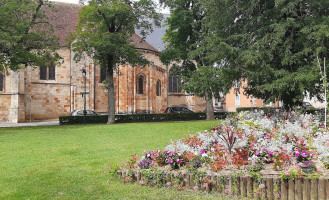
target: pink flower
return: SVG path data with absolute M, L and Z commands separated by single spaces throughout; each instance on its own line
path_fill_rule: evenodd
M 261 184 L 258 186 L 262 189 L 266 188 L 265 187 L 265 184 Z
M 272 151 L 268 151 L 268 154 L 273 154 L 273 152 Z
M 256 190 L 256 194 L 261 194 L 261 190 Z
M 168 162 L 171 163 L 173 163 L 173 160 L 170 158 L 168 158 Z
M 171 182 L 167 182 L 166 186 L 167 185 L 169 187 L 173 184 Z
M 230 192 L 230 188 L 229 190 L 228 188 L 223 191 L 227 194 L 231 193 Z
M 300 155 L 298 151 L 295 155 L 296 157 L 300 157 L 298 156 Z
M 205 150 L 203 150 L 199 151 L 203 154 L 205 153 Z
M 176 172 L 175 174 L 174 172 L 174 177 L 180 176 L 178 175 L 180 174 Z
M 303 157 L 305 157 L 309 154 L 305 151 L 303 151 L 302 154 Z
M 193 189 L 194 191 L 198 191 L 199 189 L 199 187 L 198 186 L 194 186 Z
M 181 163 L 182 161 L 183 160 L 179 159 L 178 158 L 177 163 Z
M 158 186 L 156 185 L 153 187 L 158 188 Z

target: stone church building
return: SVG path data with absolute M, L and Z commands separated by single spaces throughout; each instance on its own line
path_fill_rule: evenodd
M 81 94 L 84 90 L 84 75 L 81 68 L 86 65 L 86 91 L 90 93 L 86 97 L 87 109 L 94 110 L 101 113 L 107 113 L 107 91 L 102 82 L 105 78 L 105 74 L 97 64 L 90 58 L 82 62 L 77 63 L 73 60 L 74 54 L 67 46 L 65 40 L 69 33 L 74 32 L 78 22 L 78 11 L 82 5 L 62 3 L 54 3 L 57 12 L 51 11 L 47 12 L 48 20 L 54 26 L 55 35 L 59 37 L 60 46 L 58 52 L 63 59 L 61 64 L 55 66 L 33 67 L 23 68 L 17 72 L 11 71 L 0 73 L 0 122 L 9 122 L 13 123 L 29 121 L 30 119 L 37 120 L 54 119 L 64 115 L 68 115 L 74 110 L 83 109 L 83 98 Z M 194 111 L 204 111 L 204 101 L 200 98 L 187 95 L 179 89 L 180 81 L 177 77 L 169 77 L 168 68 L 160 61 L 158 50 L 135 34 L 132 38 L 132 42 L 139 51 L 143 52 L 144 56 L 152 63 L 145 67 L 125 65 L 119 66 L 114 78 L 115 86 L 116 113 L 163 113 L 166 107 L 171 106 L 182 106 L 187 107 Z
M 107 113 L 108 108 L 107 99 L 107 91 L 102 82 L 105 78 L 105 72 L 90 58 L 78 63 L 73 60 L 74 54 L 68 47 L 65 41 L 68 35 L 76 29 L 78 22 L 78 12 L 82 5 L 54 2 L 55 11 L 47 11 L 49 23 L 53 25 L 55 35 L 59 38 L 60 45 L 57 51 L 63 59 L 61 64 L 54 66 L 32 67 L 23 68 L 16 72 L 12 71 L 0 72 L 0 123 L 5 122 L 15 123 L 35 120 L 58 119 L 59 116 L 68 115 L 74 110 L 83 109 L 84 99 L 81 94 L 84 90 L 84 75 L 81 68 L 86 67 L 86 89 L 89 93 L 86 97 L 86 106 L 88 110 L 93 110 L 100 113 Z M 147 38 L 144 42 L 136 33 L 132 37 L 132 42 L 137 50 L 141 51 L 151 64 L 142 67 L 128 65 L 118 66 L 114 76 L 115 88 L 115 111 L 120 114 L 131 113 L 163 113 L 166 107 L 175 106 L 185 107 L 195 112 L 205 111 L 205 100 L 186 93 L 180 89 L 181 79 L 169 75 L 169 67 L 160 62 L 159 51 L 163 50 L 163 44 L 158 45 L 163 37 L 165 26 L 151 34 L 152 39 Z M 219 101 L 214 100 L 214 105 L 221 105 L 224 111 L 235 111 L 237 107 L 263 106 L 262 100 L 243 95 L 243 86 L 238 88 L 232 87 L 229 93 L 225 95 L 225 98 Z M 149 44 L 153 43 L 157 48 Z

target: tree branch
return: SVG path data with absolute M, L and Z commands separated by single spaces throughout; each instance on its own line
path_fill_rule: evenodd
M 43 4 L 44 6 L 44 2 L 43 0 L 39 0 L 38 6 L 36 8 L 32 16 L 32 19 L 30 23 L 30 26 L 27 27 L 25 31 L 25 34 L 28 34 L 29 30 L 30 30 L 31 26 L 36 24 L 36 21 L 38 13 L 40 10 L 42 6 Z

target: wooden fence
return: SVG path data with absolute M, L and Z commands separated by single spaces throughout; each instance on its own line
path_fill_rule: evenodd
M 208 187 L 203 187 L 204 184 L 201 179 L 199 181 L 195 181 L 195 174 L 181 174 L 175 178 L 173 173 L 168 173 L 164 172 L 164 178 L 161 179 L 161 184 L 164 185 L 169 182 L 174 182 L 174 179 L 178 179 L 182 181 L 184 188 L 192 189 L 196 187 L 203 190 L 212 191 L 225 194 L 243 197 L 250 199 L 275 200 L 279 199 L 286 200 L 329 200 L 329 179 L 304 179 L 300 178 L 294 179 L 284 179 L 273 176 L 271 177 L 264 177 L 261 181 L 249 176 L 236 176 L 228 175 L 224 176 L 220 175 L 207 176 L 206 180 L 211 183 Z M 135 172 L 132 176 L 132 181 L 137 181 L 146 180 L 142 172 Z M 127 172 L 118 172 L 119 176 L 123 177 L 126 176 Z

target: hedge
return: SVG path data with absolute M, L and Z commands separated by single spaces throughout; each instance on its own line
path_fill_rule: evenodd
M 205 120 L 206 118 L 206 113 L 173 113 L 169 114 L 135 114 L 119 115 L 115 115 L 115 122 L 118 123 L 144 122 L 150 122 L 173 121 L 180 121 L 201 120 Z M 60 125 L 77 124 L 83 124 L 84 122 L 84 116 L 60 116 L 59 119 Z M 103 123 L 107 123 L 108 117 L 108 115 L 101 115 L 97 116 L 86 116 L 86 123 L 88 124 Z M 228 112 L 215 112 L 215 118 L 218 119 L 225 119 L 228 114 Z
M 259 110 L 257 111 L 263 110 L 265 114 L 266 113 L 272 113 L 276 112 L 277 109 L 281 112 L 285 110 L 281 107 L 240 107 L 236 109 L 236 112 L 248 111 L 252 111 Z M 299 110 L 301 113 L 314 114 L 321 114 L 323 112 L 324 114 L 324 109 L 318 109 L 312 108 L 314 109 L 297 109 L 297 113 Z
M 276 111 L 276 109 L 279 109 L 281 111 L 285 110 L 283 108 L 271 107 L 238 107 L 240 108 L 236 108 L 236 112 L 238 113 L 244 111 L 252 111 L 259 110 L 257 111 L 263 110 L 265 114 L 266 113 L 272 113 Z

